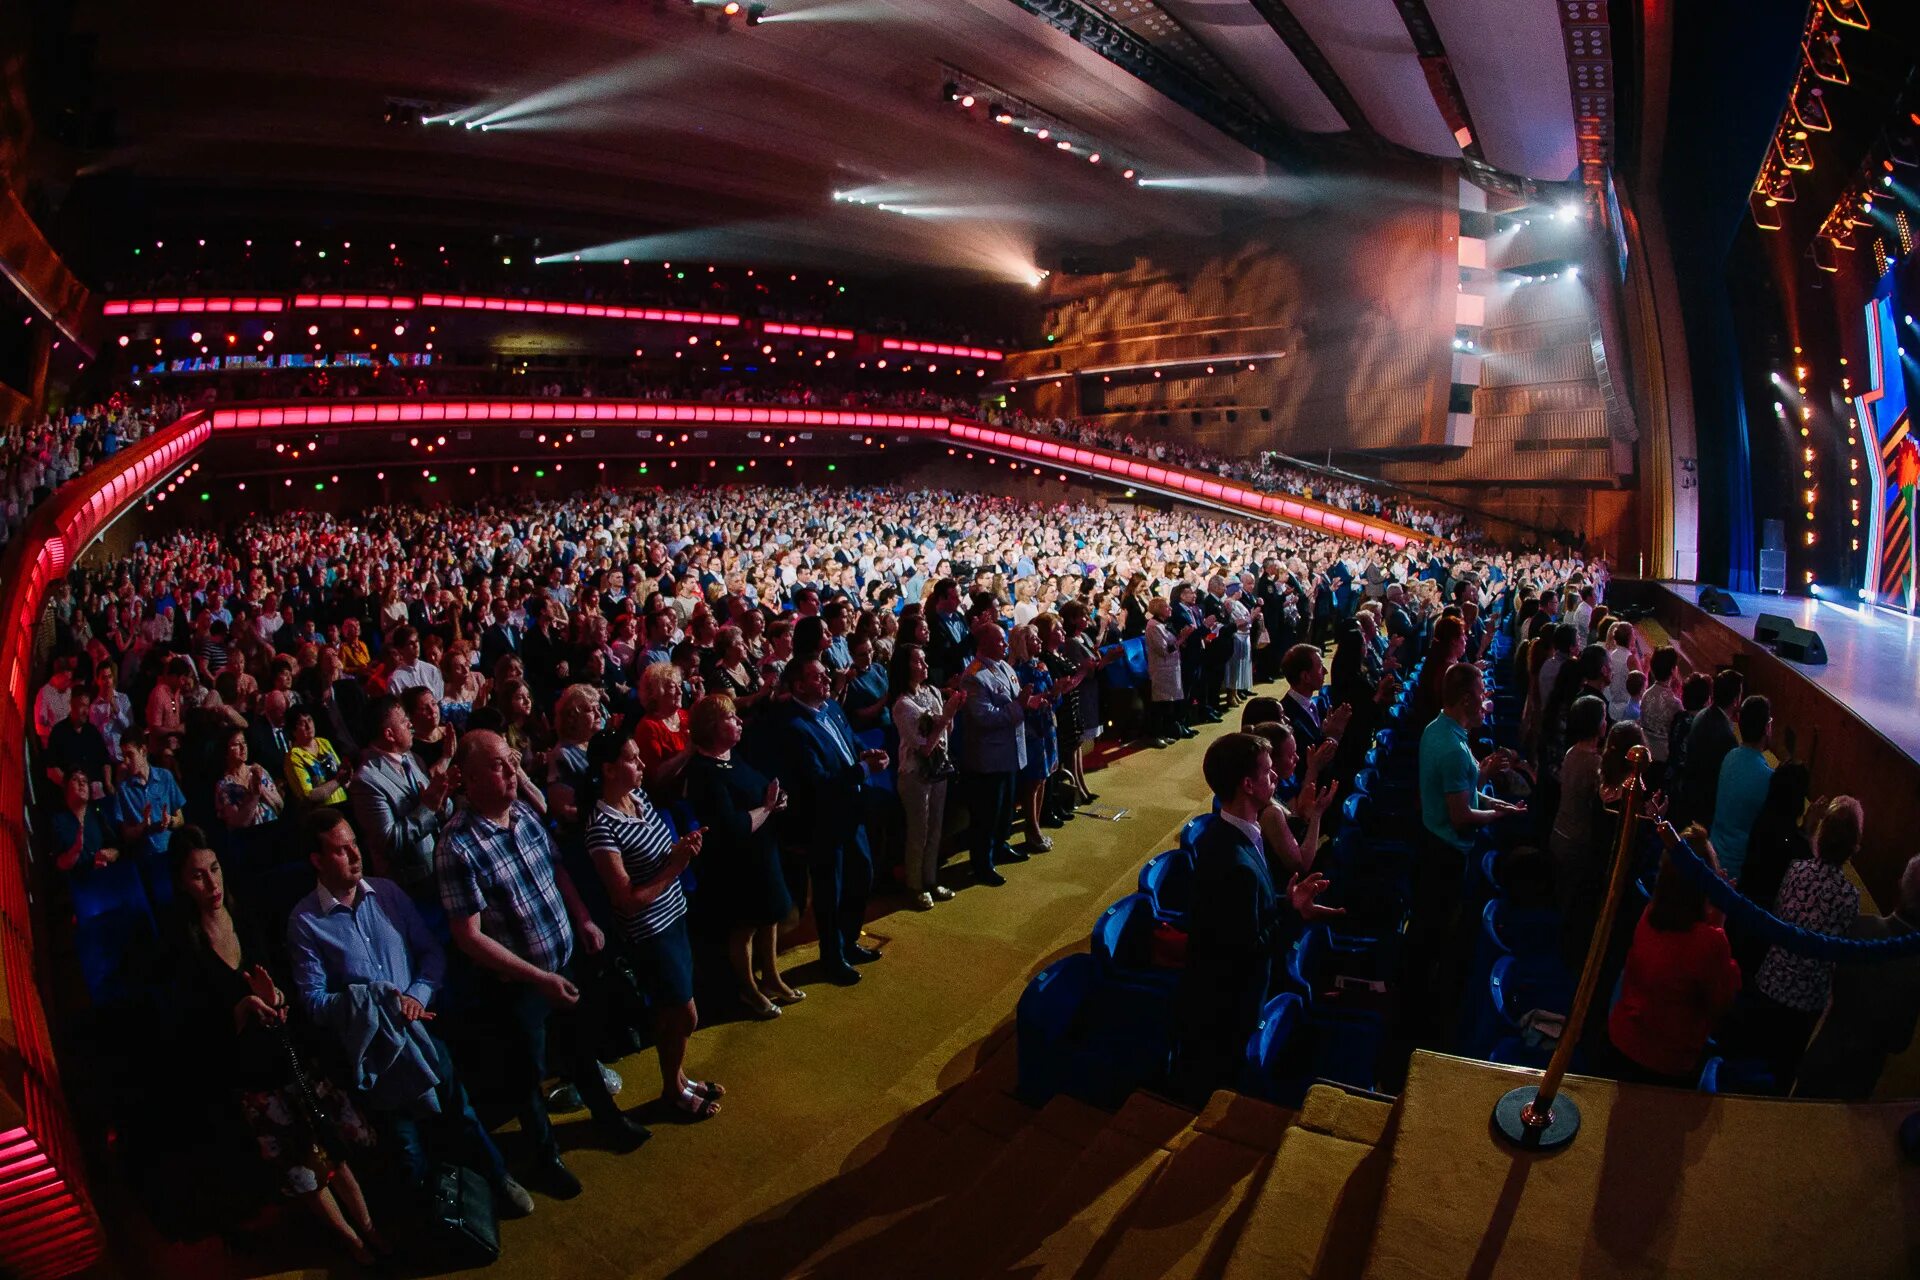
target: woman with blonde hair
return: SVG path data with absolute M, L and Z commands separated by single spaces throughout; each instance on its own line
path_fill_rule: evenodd
M 691 758 L 691 745 L 686 716 L 681 705 L 681 672 L 673 662 L 654 662 L 640 673 L 637 693 L 643 714 L 634 726 L 632 736 L 639 750 L 649 793 L 663 799 L 678 795 L 684 772 Z

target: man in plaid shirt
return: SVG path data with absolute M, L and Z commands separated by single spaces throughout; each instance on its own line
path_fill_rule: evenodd
M 652 1135 L 619 1111 L 603 1081 L 594 1052 L 600 1026 L 596 1001 L 573 982 L 575 941 L 590 955 L 606 944 L 560 861 L 540 814 L 519 797 L 514 755 L 500 734 L 474 730 L 461 738 L 458 768 L 469 804 L 450 824 L 436 850 L 436 877 L 455 947 L 482 972 L 482 1004 L 502 1016 L 502 1052 L 522 1076 L 521 1127 L 534 1144 L 538 1166 L 530 1182 L 560 1199 L 577 1195 L 582 1187 L 558 1157 L 542 1091 L 549 1037 L 559 1045 L 561 1072 L 575 1087 L 609 1147 L 629 1151 Z

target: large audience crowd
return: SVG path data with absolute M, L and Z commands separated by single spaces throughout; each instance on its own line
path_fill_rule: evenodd
M 53 413 L 36 422 L 0 427 L 0 546 L 8 542 L 34 508 L 61 485 L 176 417 L 180 402 L 171 398 L 134 405 L 121 395 L 104 402 Z
M 647 1141 L 604 1062 L 650 1045 L 666 1111 L 693 1123 L 750 1101 L 691 1062 L 701 1008 L 778 1023 L 817 981 L 855 986 L 881 957 L 861 929 L 872 894 L 932 912 L 961 889 L 991 891 L 1093 798 L 1088 752 L 1103 736 L 1163 748 L 1237 707 L 1247 731 L 1216 740 L 1204 765 L 1221 817 L 1198 848 L 1175 1079 L 1203 1092 L 1231 1077 L 1270 983 L 1276 937 L 1364 898 L 1329 879 L 1325 839 L 1390 707 L 1418 741 L 1421 857 L 1408 918 L 1405 1011 L 1447 1023 L 1458 1005 L 1460 867 L 1486 850 L 1531 851 L 1575 964 L 1600 910 L 1631 747 L 1652 752 L 1653 811 L 1683 825 L 1743 892 L 1817 933 L 1902 934 L 1904 916 L 1864 919 L 1844 871 L 1863 825 L 1857 802 L 1809 798 L 1804 764 L 1771 762 L 1769 709 L 1730 673 L 1690 675 L 1607 610 L 1605 563 L 1432 544 L 1395 550 L 1296 529 L 1123 504 L 1046 504 L 925 490 L 733 487 L 581 493 L 565 500 L 284 514 L 159 535 L 55 588 L 52 672 L 33 701 L 43 848 L 72 899 L 81 972 L 99 1010 L 139 1013 L 153 1046 L 185 1045 L 193 1088 L 169 1103 L 184 1114 L 237 1116 L 279 1184 L 364 1262 L 389 1248 L 375 1209 L 420 1234 L 419 1192 L 455 1166 L 488 1183 L 503 1216 L 580 1191 L 553 1138 L 551 1108 L 584 1106 L 598 1142 L 624 1152 Z M 1610 1069 L 1624 1078 L 1690 1085 L 1713 1034 L 1733 1034 L 1802 1093 L 1862 1097 L 1914 1018 L 1832 964 L 1727 938 L 1706 899 L 1668 861 L 1619 949 L 1619 994 L 1602 1013 Z M 1523 704 L 1515 747 L 1488 749 L 1483 710 L 1496 651 Z M 510 1170 L 474 1097 L 510 1101 L 525 1144 Z M 413 1192 L 389 1198 L 360 1185 L 359 1166 L 385 1167 Z M 819 962 L 787 969 L 806 917 Z M 1920 859 L 1902 886 L 1920 908 Z
M 503 1214 L 532 1211 L 526 1186 L 563 1197 L 579 1189 L 550 1138 L 545 1076 L 563 1075 L 607 1146 L 630 1150 L 648 1134 L 617 1106 L 599 1062 L 644 1041 L 658 1051 L 663 1104 L 696 1121 L 727 1105 L 724 1085 L 689 1074 L 696 970 L 745 1016 L 775 1021 L 806 994 L 782 969 L 780 932 L 806 903 L 822 957 L 812 977 L 851 986 L 878 957 L 860 932 L 867 898 L 896 880 L 912 908 L 933 911 L 960 886 L 997 887 L 1089 798 L 1085 751 L 1103 732 L 1132 734 L 1144 700 L 1148 741 L 1168 745 L 1281 671 L 1310 694 L 1321 643 L 1377 621 L 1398 641 L 1469 598 L 1477 635 L 1519 590 L 1558 585 L 1579 566 L 1531 555 L 1457 556 L 1444 546 L 1404 551 L 1186 512 L 889 490 L 725 488 L 374 510 L 357 519 L 304 512 L 158 536 L 56 588 L 53 670 L 33 702 L 45 849 L 73 896 L 83 975 L 99 1007 L 172 1010 L 203 1062 L 204 1107 L 237 1107 L 288 1195 L 309 1206 L 358 1257 L 385 1248 L 352 1164 L 377 1133 L 413 1183 L 450 1158 L 487 1178 Z M 518 1179 L 509 1173 L 461 1082 L 478 1069 L 515 1102 L 530 1149 Z M 943 838 L 961 831 L 967 870 L 943 868 Z M 1336 658 L 1334 687 L 1353 697 L 1357 678 Z M 1309 780 L 1307 808 L 1332 797 Z

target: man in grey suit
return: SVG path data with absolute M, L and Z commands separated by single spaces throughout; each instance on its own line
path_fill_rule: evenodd
M 377 871 L 400 884 L 413 897 L 436 901 L 433 880 L 435 841 L 442 824 L 453 815 L 449 797 L 454 781 L 452 770 L 442 770 L 429 777 L 412 754 L 413 736 L 410 721 L 398 698 L 388 696 L 376 703 L 369 718 L 373 739 L 347 790 L 357 828 L 365 839 Z
M 996 862 L 1025 861 L 1027 854 L 1014 852 L 1007 843 L 1012 824 L 1018 771 L 1026 765 L 1024 718 L 1028 700 L 1022 698 L 1019 680 L 1005 659 L 1009 640 L 997 621 L 980 621 L 972 631 L 976 656 L 963 672 L 961 686 L 967 693 L 962 741 L 962 784 L 969 815 L 970 863 L 975 884 L 1004 885 L 1005 879 L 995 868 Z

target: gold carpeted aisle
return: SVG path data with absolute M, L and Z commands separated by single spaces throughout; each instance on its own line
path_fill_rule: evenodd
M 732 1021 L 696 1033 L 687 1068 L 696 1078 L 720 1080 L 730 1091 L 722 1114 L 697 1126 L 654 1121 L 654 1140 L 624 1158 L 584 1147 L 566 1157 L 587 1190 L 566 1204 L 539 1197 L 535 1216 L 503 1225 L 503 1258 L 489 1276 L 649 1277 L 666 1274 L 736 1227 L 839 1173 L 857 1148 L 972 1070 L 979 1045 L 1012 1014 L 1024 982 L 1059 953 L 1084 946 L 1099 911 L 1131 888 L 1141 862 L 1171 844 L 1180 823 L 1208 804 L 1199 758 L 1218 727 L 1195 741 L 1126 755 L 1088 777 L 1105 807 L 1126 808 L 1130 816 L 1116 823 L 1081 817 L 1053 834 L 1054 850 L 1008 868 L 1005 888 L 961 888 L 955 899 L 923 914 L 907 908 L 897 893 L 878 896 L 867 929 L 881 940 L 885 959 L 865 967 L 858 987 L 808 985 L 809 998 L 772 1023 Z M 628 1107 L 659 1094 L 656 1061 L 650 1053 L 617 1064 L 629 1084 L 620 1101 Z M 815 957 L 810 944 L 782 957 L 787 968 L 800 967 Z M 947 863 L 952 883 L 966 883 L 964 856 Z

